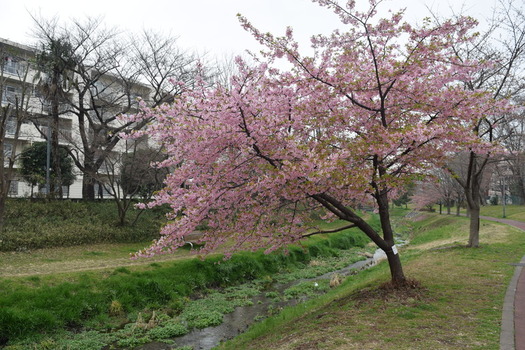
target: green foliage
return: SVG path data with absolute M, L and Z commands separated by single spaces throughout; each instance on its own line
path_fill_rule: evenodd
M 9 199 L 6 206 L 5 224 L 0 235 L 0 251 L 29 250 L 33 249 L 109 242 L 118 243 L 139 242 L 150 241 L 158 236 L 160 227 L 165 220 L 163 210 L 146 210 L 134 226 L 117 226 L 118 216 L 112 202 L 36 201 Z
M 331 238 L 304 241 L 306 248 L 291 248 L 288 255 L 276 253 L 267 255 L 260 253 L 241 253 L 224 262 L 219 256 L 204 260 L 192 259 L 148 266 L 142 271 L 134 271 L 129 267 L 119 267 L 101 279 L 97 273 L 86 273 L 66 282 L 49 284 L 39 280 L 31 281 L 30 284 L 7 280 L 0 287 L 0 334 L 4 334 L 8 339 L 22 339 L 39 334 L 53 333 L 60 329 L 69 327 L 96 326 L 96 320 L 106 323 L 109 315 L 131 315 L 142 310 L 156 310 L 164 308 L 187 322 L 189 328 L 195 327 L 200 328 L 220 324 L 223 314 L 232 311 L 235 306 L 251 304 L 251 297 L 259 293 L 264 286 L 265 277 L 292 266 L 303 266 L 312 258 L 308 251 L 315 251 L 337 259 Z M 190 301 L 187 297 L 199 291 L 203 292 L 212 287 L 238 284 L 259 277 L 262 282 L 250 287 L 230 287 L 225 289 L 223 293 L 213 292 L 204 300 Z M 135 344 L 141 343 L 146 337 L 153 338 L 160 337 L 162 332 L 176 332 L 170 327 L 158 333 L 138 335 L 131 340 L 122 340 Z M 335 235 L 335 242 L 348 242 L 341 237 L 354 237 L 356 233 L 348 232 Z M 312 246 L 322 246 L 319 250 L 311 249 Z
M 117 341 L 117 345 L 121 347 L 128 348 L 133 348 L 140 345 L 150 342 L 151 340 L 149 337 L 145 336 L 143 337 L 129 337 L 121 339 Z
M 21 153 L 20 162 L 20 173 L 27 182 L 34 186 L 38 185 L 42 186 L 46 184 L 47 142 L 35 142 Z M 67 186 L 72 185 L 76 177 L 73 171 L 73 159 L 69 156 L 65 146 L 60 146 L 59 151 L 59 155 L 61 168 L 62 186 Z M 51 181 L 55 181 L 55 175 L 52 169 L 50 175 Z M 55 155 L 51 153 L 51 165 L 55 156 Z
M 285 298 L 290 299 L 301 297 L 301 296 L 308 297 L 327 291 L 329 288 L 329 280 L 320 280 L 318 281 L 309 281 L 300 283 L 285 290 L 284 293 Z
M 53 349 L 60 350 L 98 350 L 102 348 L 107 344 L 113 340 L 112 336 L 108 334 L 101 333 L 94 331 L 89 331 L 75 334 L 70 338 L 68 338 L 55 342 Z
M 148 333 L 149 337 L 154 340 L 160 340 L 167 339 L 184 335 L 189 332 L 188 328 L 184 325 L 180 323 L 169 322 L 159 327 L 152 328 Z

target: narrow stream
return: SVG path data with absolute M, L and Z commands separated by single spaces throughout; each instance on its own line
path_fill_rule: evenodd
M 266 293 L 262 293 L 252 299 L 253 305 L 236 307 L 234 311 L 224 315 L 222 324 L 218 326 L 196 329 L 181 337 L 173 338 L 174 344 L 168 344 L 160 342 L 154 342 L 143 345 L 135 349 L 146 350 L 154 350 L 175 349 L 179 347 L 187 346 L 191 347 L 195 350 L 209 350 L 223 342 L 240 334 L 259 319 L 266 317 L 275 310 L 277 312 L 284 307 L 295 305 L 306 300 L 306 298 L 298 298 L 276 302 L 273 298 L 266 297 Z M 377 249 L 372 257 L 354 263 L 342 269 L 330 272 L 323 275 L 308 279 L 302 279 L 283 284 L 273 284 L 271 291 L 283 293 L 286 289 L 303 282 L 324 279 L 330 279 L 332 275 L 337 274 L 342 277 L 354 274 L 358 271 L 371 267 L 387 257 L 381 249 Z

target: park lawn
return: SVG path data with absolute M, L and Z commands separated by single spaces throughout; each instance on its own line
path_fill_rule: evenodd
M 153 258 L 134 260 L 130 259 L 130 255 L 148 246 L 151 242 L 141 243 L 107 243 L 66 247 L 61 247 L 37 249 L 30 251 L 6 252 L 0 252 L 0 277 L 13 277 L 43 275 L 51 275 L 57 273 L 62 273 L 108 269 L 126 266 L 148 265 L 152 263 L 190 258 L 197 256 L 186 249 L 180 249 L 169 255 L 160 255 Z
M 513 205 L 505 205 L 505 218 L 518 221 L 525 221 L 525 206 Z M 481 215 L 499 218 L 503 218 L 503 209 L 502 205 L 489 205 L 481 207 Z
M 521 205 L 505 205 L 505 218 L 510 220 L 521 221 L 525 222 L 525 206 Z M 485 205 L 480 207 L 480 215 L 485 216 L 497 218 L 503 218 L 503 205 Z M 467 210 L 463 208 L 459 211 L 466 216 Z M 456 212 L 455 208 L 450 212 L 453 214 Z M 443 212 L 447 211 L 443 208 Z
M 427 214 L 425 220 L 414 222 L 404 229 L 411 229 L 412 243 L 401 251 L 406 275 L 417 282 L 404 290 L 393 292 L 383 285 L 389 280 L 388 267 L 386 263 L 347 279 L 341 286 L 323 297 L 301 306 L 284 310 L 281 314 L 252 327 L 247 333 L 219 347 L 225 349 L 404 349 L 498 349 L 503 298 L 515 267 L 509 264 L 518 262 L 525 253 L 525 232 L 497 223 L 483 222 L 481 233 L 481 248 L 469 249 L 464 247 L 468 230 L 468 218 Z

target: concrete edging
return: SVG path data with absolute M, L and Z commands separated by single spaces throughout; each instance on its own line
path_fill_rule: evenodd
M 515 306 L 514 308 L 515 296 L 518 282 L 524 266 L 516 266 L 514 274 L 510 282 L 505 295 L 503 307 L 500 338 L 500 350 L 515 350 L 515 331 L 514 316 Z M 521 263 L 525 263 L 525 256 L 521 259 Z

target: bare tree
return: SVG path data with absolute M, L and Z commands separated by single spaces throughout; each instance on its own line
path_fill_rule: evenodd
M 175 39 L 147 32 L 140 37 L 129 40 L 116 30 L 105 28 L 100 19 L 87 19 L 82 22 L 74 19 L 70 25 L 59 27 L 57 21 L 48 21 L 35 18 L 37 36 L 42 43 L 48 43 L 61 39 L 70 49 L 69 56 L 62 59 L 73 59 L 74 63 L 71 67 L 71 84 L 67 100 L 67 112 L 76 116 L 78 126 L 69 141 L 72 146 L 70 151 L 76 165 L 83 172 L 83 198 L 95 200 L 95 187 L 100 169 L 108 157 L 118 149 L 117 145 L 121 139 L 120 134 L 141 130 L 149 121 L 144 119 L 140 122 L 122 121 L 119 117 L 124 114 L 139 113 L 138 97 L 147 106 L 154 107 L 171 101 L 184 90 L 183 84 L 174 84 L 175 81 L 190 85 L 195 75 L 195 60 L 193 56 L 177 49 Z
M 525 20 L 523 4 L 513 0 L 501 0 L 498 7 L 494 11 L 494 17 L 488 21 L 488 29 L 480 34 L 477 41 L 472 45 L 455 47 L 457 57 L 462 61 L 473 59 L 491 61 L 495 64 L 483 68 L 474 80 L 465 81 L 465 88 L 472 90 L 486 90 L 491 91 L 495 100 L 503 98 L 518 98 L 525 90 L 524 78 L 525 43 Z M 495 160 L 493 153 L 481 154 L 471 149 L 469 152 L 462 171 L 451 167 L 449 169 L 464 191 L 470 217 L 470 223 L 468 247 L 479 247 L 479 220 L 480 206 L 483 201 L 482 194 L 482 184 L 487 178 L 486 172 Z M 488 141 L 494 142 L 503 135 L 497 129 L 507 121 L 508 115 L 488 115 L 483 118 L 473 128 L 474 132 L 481 138 Z
M 32 63 L 31 58 L 32 54 L 26 49 L 19 49 L 14 45 L 10 45 L 0 42 L 0 157 L 0 233 L 3 227 L 6 205 L 6 201 L 9 195 L 10 187 L 15 175 L 15 167 L 17 153 L 17 149 L 20 145 L 20 136 L 23 123 L 29 119 L 30 97 L 32 90 L 32 86 L 29 73 Z
M 420 182 L 418 183 L 412 196 L 411 201 L 417 209 L 430 208 L 435 204 L 439 204 L 440 208 L 440 215 L 442 211 L 443 204 L 447 210 L 447 214 L 451 215 L 451 208 L 455 202 L 457 206 L 457 215 L 459 215 L 459 208 L 460 204 L 463 200 L 463 188 L 461 188 L 456 180 L 454 180 L 449 171 L 442 169 L 435 169 L 430 175 L 429 173 L 428 181 Z
M 166 102 L 172 102 L 176 95 L 180 95 L 184 90 L 186 85 L 192 85 L 197 73 L 196 56 L 180 49 L 177 45 L 176 38 L 172 36 L 165 36 L 159 33 L 145 30 L 140 35 L 130 38 L 131 58 L 134 66 L 140 77 L 141 82 L 147 84 L 151 89 L 150 98 L 153 106 L 157 106 Z
M 107 157 L 99 173 L 99 182 L 114 200 L 118 211 L 120 225 L 125 225 L 127 213 L 134 203 L 137 198 L 146 201 L 150 199 L 154 193 L 162 188 L 164 179 L 168 173 L 168 169 L 156 167 L 151 163 L 162 161 L 164 158 L 159 147 L 154 148 L 147 145 L 147 140 L 143 139 L 137 139 L 135 140 L 125 140 L 125 152 L 114 153 Z M 132 223 L 136 222 L 143 211 L 142 210 L 137 213 Z
M 502 126 L 504 135 L 506 135 L 502 142 L 507 152 L 502 158 L 502 160 L 508 173 L 503 175 L 508 183 L 513 204 L 525 204 L 525 113 L 521 111 L 510 121 Z M 518 99 L 518 102 L 523 106 L 525 99 Z

